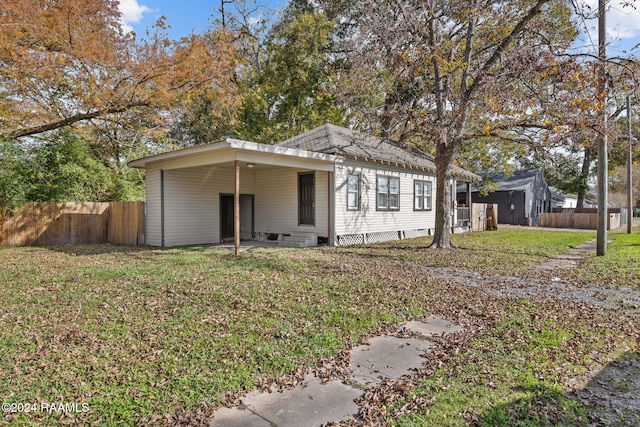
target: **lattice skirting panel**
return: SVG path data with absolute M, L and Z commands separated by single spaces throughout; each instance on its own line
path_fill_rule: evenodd
M 337 242 L 338 246 L 346 246 L 359 244 L 363 244 L 364 242 L 364 234 L 350 234 L 346 235 L 338 235 L 337 238 Z
M 367 243 L 374 243 L 390 241 L 394 240 L 398 240 L 402 238 L 402 231 L 390 231 L 388 232 L 381 232 L 367 233 L 366 238 Z
M 337 246 L 343 246 L 383 242 L 395 240 L 422 237 L 431 235 L 431 229 L 418 229 L 414 230 L 393 231 L 353 234 L 337 235 Z

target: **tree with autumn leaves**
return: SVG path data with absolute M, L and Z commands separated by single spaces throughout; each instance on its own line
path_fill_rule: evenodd
M 234 110 L 239 104 L 237 88 L 231 77 L 239 64 L 231 34 L 218 28 L 202 35 L 194 34 L 177 41 L 169 39 L 162 19 L 141 38 L 122 30 L 117 0 L 54 0 L 0 0 L 0 140 L 4 140 L 0 156 L 6 160 L 0 167 L 0 181 L 9 183 L 1 189 L 0 204 L 8 207 L 30 200 L 59 200 L 80 195 L 80 200 L 120 200 L 141 192 L 122 189 L 142 184 L 139 175 L 126 168 L 127 160 L 173 147 L 166 133 L 191 106 L 194 99 L 205 96 L 216 100 L 219 112 Z M 62 145 L 67 142 L 97 161 L 77 175 L 105 177 L 101 187 L 112 188 L 109 192 L 90 192 L 97 186 L 87 183 L 87 192 L 44 191 L 39 195 L 32 191 L 15 191 L 16 183 L 24 184 L 25 188 L 39 188 L 39 178 L 27 171 L 37 169 L 33 163 L 46 164 L 46 154 Z M 78 169 L 77 156 L 58 156 L 69 161 L 69 167 Z
M 575 104 L 574 99 L 583 97 L 576 89 L 583 83 L 581 69 L 575 61 L 560 61 L 559 56 L 574 39 L 576 31 L 571 21 L 572 12 L 566 2 L 557 0 L 464 0 L 408 2 L 367 0 L 359 2 L 353 17 L 352 32 L 345 37 L 350 47 L 352 86 L 346 93 L 352 105 L 360 107 L 357 114 L 365 123 L 374 123 L 379 134 L 415 143 L 426 142 L 434 148 L 437 173 L 435 247 L 450 247 L 451 167 L 457 160 L 460 150 L 470 146 L 480 147 L 483 138 L 499 139 L 520 144 L 550 145 L 562 134 L 570 133 L 573 125 L 579 125 L 581 108 L 594 107 L 587 99 Z M 357 91 L 367 81 L 366 92 Z
M 185 96 L 204 87 L 215 89 L 218 97 L 233 103 L 234 88 L 229 78 L 236 64 L 232 44 L 221 30 L 205 37 L 196 35 L 177 41 L 172 41 L 163 34 L 162 22 L 145 38 L 139 39 L 133 34 L 124 32 L 119 20 L 118 0 L 60 0 L 52 1 L 30 0 L 3 0 L 0 15 L 0 75 L 2 103 L 0 127 L 0 138 L 12 139 L 33 135 L 92 120 L 119 120 L 119 114 L 135 111 L 152 115 L 147 119 L 152 122 L 170 119 L 165 113 L 184 101 Z

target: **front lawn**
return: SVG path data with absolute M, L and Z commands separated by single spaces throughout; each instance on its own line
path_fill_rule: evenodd
M 452 235 L 452 243 L 458 250 L 424 251 L 433 239 L 428 237 L 382 243 L 377 245 L 340 248 L 341 252 L 368 257 L 390 258 L 415 261 L 427 267 L 445 267 L 469 269 L 477 272 L 497 274 L 523 274 L 539 263 L 551 257 L 595 238 L 595 233 L 549 231 L 537 229 L 526 229 L 506 228 L 495 232 L 487 232 L 456 234 Z
M 583 260 L 581 267 L 573 272 L 576 279 L 579 283 L 590 283 L 610 287 L 627 287 L 640 289 L 640 229 L 636 228 L 631 235 L 621 232 L 611 233 L 607 235 L 612 241 L 607 248 L 607 254 L 604 258 L 593 255 Z
M 334 356 L 372 333 L 394 330 L 402 320 L 440 314 L 469 325 L 467 338 L 442 351 L 429 379 L 394 399 L 395 404 L 416 395 L 453 402 L 435 412 L 454 425 L 492 417 L 491 408 L 514 397 L 514 387 L 523 387 L 522 399 L 547 388 L 561 397 L 575 378 L 582 378 L 599 363 L 605 363 L 635 339 L 634 331 L 639 330 L 636 318 L 575 304 L 554 305 L 489 296 L 471 288 L 428 277 L 428 267 L 447 267 L 508 274 L 520 274 L 543 259 L 594 237 L 590 234 L 511 230 L 455 236 L 456 251 L 426 251 L 427 238 L 362 247 L 303 250 L 261 249 L 237 256 L 202 247 L 159 249 L 99 245 L 0 249 L 0 280 L 4 303 L 0 315 L 0 394 L 7 403 L 77 403 L 83 409 L 73 413 L 61 411 L 3 412 L 4 420 L 16 425 L 49 425 L 63 423 L 107 425 L 201 423 L 226 399 Z M 377 415 L 385 422 L 418 425 L 429 418 L 428 411 L 419 410 L 389 419 L 383 410 Z M 565 405 L 573 420 L 585 409 L 572 400 Z M 494 416 L 509 416 L 509 410 Z

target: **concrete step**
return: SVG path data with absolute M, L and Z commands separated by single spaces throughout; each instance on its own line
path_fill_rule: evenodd
M 293 232 L 289 235 L 282 235 L 278 242 L 279 246 L 286 247 L 312 247 L 317 246 L 318 242 L 318 238 L 317 233 L 297 232 Z
M 281 242 L 280 242 L 278 246 L 280 247 L 287 248 L 285 247 L 295 248 L 299 248 L 312 247 L 311 245 L 303 243 L 302 243 Z
M 309 238 L 305 237 L 289 236 L 285 236 L 283 240 L 284 242 L 299 243 L 304 243 L 310 245 L 312 244 L 312 240 Z
M 313 246 L 317 246 L 318 242 L 318 234 L 313 232 L 292 232 L 290 236 L 287 236 L 287 239 L 292 238 L 303 238 L 310 239 L 310 245 Z

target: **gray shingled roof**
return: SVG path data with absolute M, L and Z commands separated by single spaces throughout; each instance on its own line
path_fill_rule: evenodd
M 506 176 L 498 174 L 489 174 L 487 175 L 490 180 L 497 185 L 498 189 L 497 191 L 515 191 L 532 189 L 535 184 L 537 175 L 541 174 L 541 170 L 520 170 L 514 172 L 512 176 Z M 471 191 L 479 191 L 478 185 L 475 184 L 471 186 Z
M 329 124 L 326 124 L 277 144 L 284 147 L 293 148 L 329 154 L 348 156 L 363 160 L 372 160 L 388 162 L 404 167 L 408 166 L 422 168 L 435 173 L 436 167 L 432 156 L 414 147 L 394 141 L 368 135 L 364 135 L 350 129 Z M 474 181 L 481 177 L 461 168 L 452 166 L 453 175 L 457 178 Z

